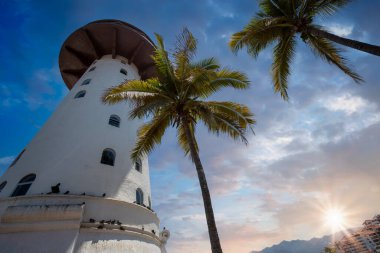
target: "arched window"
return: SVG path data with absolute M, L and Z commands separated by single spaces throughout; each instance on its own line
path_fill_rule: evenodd
M 102 154 L 101 161 L 102 164 L 106 164 L 112 166 L 114 166 L 115 157 L 116 155 L 114 150 L 107 148 L 108 149 L 104 149 Z
M 14 166 L 21 157 L 22 155 L 25 151 L 25 149 L 20 152 L 20 153 L 11 164 L 9 167 L 10 167 Z
M 94 67 L 90 68 L 89 72 L 90 72 L 96 69 L 95 65 Z
M 119 127 L 120 125 L 120 117 L 116 115 L 111 115 L 109 119 L 109 125 L 116 126 L 114 127 Z
M 148 198 L 148 206 L 151 210 L 151 199 L 149 195 Z
M 7 183 L 7 181 L 5 181 L 1 183 L 0 186 L 0 192 L 3 190 Z
M 140 158 L 137 158 L 136 162 L 135 163 L 135 169 L 140 172 L 142 172 L 142 162 Z
M 120 68 L 120 73 L 125 74 L 123 75 L 127 75 L 127 70 L 126 70 L 122 68 L 121 70 Z
M 91 80 L 92 79 L 87 79 L 83 81 L 81 85 L 86 85 L 90 84 Z
M 35 174 L 29 174 L 21 179 L 12 194 L 11 197 L 17 196 L 21 196 L 26 194 L 34 180 L 35 180 L 36 176 Z
M 136 191 L 136 203 L 140 205 L 142 205 L 144 200 L 143 192 L 139 187 Z
M 81 98 L 85 96 L 86 92 L 85 90 L 81 90 L 83 91 L 79 91 L 75 96 L 75 98 Z

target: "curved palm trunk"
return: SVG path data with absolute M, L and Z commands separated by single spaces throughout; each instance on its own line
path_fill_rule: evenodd
M 380 46 L 378 46 L 358 41 L 340 37 L 338 36 L 322 30 L 313 28 L 308 28 L 308 31 L 313 35 L 319 37 L 325 38 L 336 43 L 356 49 L 365 52 L 375 55 L 380 56 Z
M 211 245 L 212 253 L 221 253 L 223 252 L 221 247 L 216 225 L 212 206 L 210 193 L 208 187 L 205 174 L 203 168 L 202 164 L 199 157 L 189 126 L 185 122 L 184 125 L 187 139 L 190 147 L 190 152 L 191 156 L 196 168 L 201 189 L 204 205 L 205 212 L 210 240 Z

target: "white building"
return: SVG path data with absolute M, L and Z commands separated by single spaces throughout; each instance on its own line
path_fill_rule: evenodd
M 337 253 L 380 253 L 380 215 L 375 215 L 372 220 L 367 220 L 363 223 L 363 227 L 351 233 L 345 234 L 340 240 L 335 243 L 337 251 Z
M 53 252 L 121 252 L 136 253 L 165 252 L 164 246 L 169 236 L 167 229 L 159 233 L 159 220 L 151 205 L 151 195 L 148 160 L 144 157 L 134 165 L 130 159 L 130 153 L 135 141 L 137 128 L 141 122 L 128 120 L 128 105 L 123 103 L 111 106 L 102 104 L 101 96 L 107 88 L 117 85 L 125 79 L 142 79 L 154 76 L 155 72 L 151 55 L 154 49 L 154 45 L 147 35 L 137 28 L 118 20 L 101 20 L 89 24 L 72 33 L 64 43 L 60 52 L 59 61 L 62 77 L 70 91 L 50 118 L 35 137 L 24 149 L 0 179 L 0 252 L 14 253 Z

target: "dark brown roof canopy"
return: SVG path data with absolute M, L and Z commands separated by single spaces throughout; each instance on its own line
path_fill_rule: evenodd
M 155 76 L 155 68 L 154 63 L 151 57 L 155 49 L 155 45 L 147 35 L 139 29 L 127 23 L 117 20 L 99 20 L 88 24 L 77 30 L 70 35 L 63 44 L 59 56 L 59 65 L 62 77 L 68 88 L 71 89 L 76 82 L 93 62 L 95 60 L 100 58 L 105 55 L 111 55 L 115 57 L 119 55 L 127 58 L 129 64 L 133 63 L 137 66 L 140 75 L 142 79 L 146 79 Z

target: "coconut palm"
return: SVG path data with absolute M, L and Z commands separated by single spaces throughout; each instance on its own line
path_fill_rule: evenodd
M 233 34 L 230 43 L 231 49 L 236 52 L 244 47 L 246 47 L 249 54 L 256 58 L 261 51 L 274 42 L 276 43 L 273 52 L 272 77 L 275 92 L 280 92 L 283 99 L 287 100 L 288 96 L 287 92 L 288 84 L 287 80 L 290 73 L 290 65 L 295 53 L 296 43 L 296 35 L 299 34 L 301 38 L 313 51 L 318 56 L 329 63 L 335 65 L 359 84 L 362 80 L 360 76 L 348 67 L 346 59 L 341 56 L 341 51 L 335 46 L 333 42 L 372 54 L 380 56 L 380 47 L 337 36 L 328 32 L 321 26 L 315 24 L 314 20 L 319 16 L 326 16 L 331 15 L 351 1 L 349 0 L 260 0 L 259 5 L 261 9 L 240 32 Z
M 328 245 L 330 246 L 325 247 L 324 250 L 325 253 L 336 253 L 336 248 L 334 246 Z
M 128 100 L 132 107 L 129 118 L 142 118 L 147 116 L 151 117 L 150 121 L 142 125 L 139 129 L 136 143 L 130 157 L 135 160 L 139 157 L 152 151 L 155 146 L 160 143 L 166 129 L 172 126 L 176 128 L 178 141 L 186 154 L 190 156 L 196 168 L 202 194 L 212 252 L 222 252 L 216 225 L 209 191 L 202 163 L 200 159 L 198 146 L 195 136 L 196 124 L 201 120 L 210 132 L 217 134 L 224 133 L 235 139 L 240 139 L 247 144 L 246 134 L 255 122 L 253 115 L 245 105 L 230 102 L 208 101 L 203 100 L 224 87 L 230 87 L 238 89 L 246 89 L 249 84 L 247 77 L 242 73 L 225 68 L 221 68 L 215 58 L 210 58 L 195 62 L 192 61 L 196 51 L 197 42 L 193 35 L 186 28 L 177 39 L 175 50 L 170 54 L 165 50 L 162 36 L 155 34 L 158 44 L 153 57 L 157 71 L 157 78 L 152 78 L 145 80 L 134 80 L 126 81 L 115 87 L 108 89 L 102 98 L 104 103 L 113 104 Z

